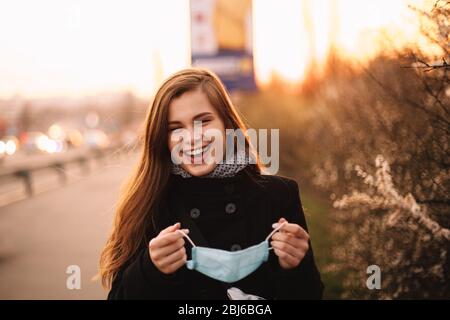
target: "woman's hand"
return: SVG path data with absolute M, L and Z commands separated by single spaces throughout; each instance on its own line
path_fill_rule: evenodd
M 281 231 L 275 233 L 272 237 L 271 245 L 274 249 L 275 254 L 278 255 L 280 266 L 285 269 L 291 269 L 297 267 L 303 259 L 309 248 L 308 239 L 309 241 L 309 235 L 302 227 L 297 224 L 286 223 L 280 230 Z M 284 222 L 288 222 L 284 218 L 279 218 L 278 225 Z
M 149 243 L 149 251 L 150 257 L 153 263 L 159 270 L 165 274 L 170 274 L 176 271 L 186 263 L 187 258 L 186 251 L 184 246 L 185 242 L 182 233 L 175 231 L 180 229 L 180 222 L 170 226 L 160 232 L 158 236 L 152 239 Z M 190 231 L 187 229 L 182 230 L 187 234 Z

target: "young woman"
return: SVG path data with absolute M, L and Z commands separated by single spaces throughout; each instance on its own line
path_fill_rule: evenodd
M 225 141 L 227 129 L 246 129 L 219 78 L 208 70 L 192 68 L 175 73 L 162 84 L 147 115 L 141 156 L 135 171 L 125 188 L 117 207 L 113 230 L 101 255 L 100 270 L 103 285 L 110 289 L 108 299 L 227 299 L 237 291 L 242 298 L 258 296 L 267 299 L 318 299 L 322 298 L 323 286 L 314 259 L 297 183 L 289 178 L 261 173 L 262 167 L 256 154 L 247 136 L 245 140 L 246 157 L 240 157 L 240 153 L 231 161 L 222 161 L 228 145 Z M 210 153 L 210 144 L 219 142 L 219 152 Z M 213 139 L 205 133 L 209 130 L 220 134 Z M 195 124 L 200 124 L 202 134 L 195 133 Z M 190 133 L 181 137 L 176 135 L 182 131 Z M 210 161 L 205 162 L 207 152 Z

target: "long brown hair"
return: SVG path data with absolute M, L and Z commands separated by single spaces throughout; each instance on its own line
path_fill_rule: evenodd
M 136 253 L 139 248 L 148 242 L 148 229 L 151 224 L 161 200 L 162 193 L 166 186 L 170 175 L 170 152 L 168 146 L 168 108 L 172 100 L 186 92 L 200 88 L 207 96 L 210 103 L 218 112 L 224 123 L 226 128 L 240 129 L 245 132 L 246 128 L 237 111 L 231 101 L 223 84 L 215 74 L 205 69 L 197 68 L 189 68 L 177 72 L 163 82 L 156 94 L 146 117 L 144 131 L 141 137 L 142 148 L 140 158 L 132 174 L 124 186 L 116 208 L 112 231 L 100 257 L 100 268 L 99 273 L 104 287 L 110 288 L 114 279 L 122 266 Z M 256 158 L 258 162 L 251 167 L 257 172 L 261 172 L 261 166 L 258 155 L 246 136 L 246 147 Z

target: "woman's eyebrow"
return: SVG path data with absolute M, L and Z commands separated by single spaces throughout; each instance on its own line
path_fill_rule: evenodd
M 212 113 L 210 112 L 204 112 L 200 113 L 194 116 L 192 120 L 194 121 L 199 119 L 205 116 L 212 115 Z M 182 124 L 182 122 L 177 120 L 173 120 L 175 121 L 169 121 L 169 125 Z
M 212 115 L 212 113 L 210 112 L 204 112 L 200 113 L 195 116 L 194 117 L 193 119 L 194 121 L 207 115 Z

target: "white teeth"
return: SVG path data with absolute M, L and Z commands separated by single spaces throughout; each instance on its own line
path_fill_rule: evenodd
M 199 149 L 195 149 L 191 151 L 186 151 L 186 155 L 187 154 L 190 156 L 195 156 L 201 153 L 202 153 L 202 148 L 197 148 Z
M 193 150 L 189 150 L 185 152 L 187 155 L 192 156 L 196 156 L 202 154 L 204 152 L 206 152 L 210 145 L 210 144 L 204 147 L 200 147 Z

